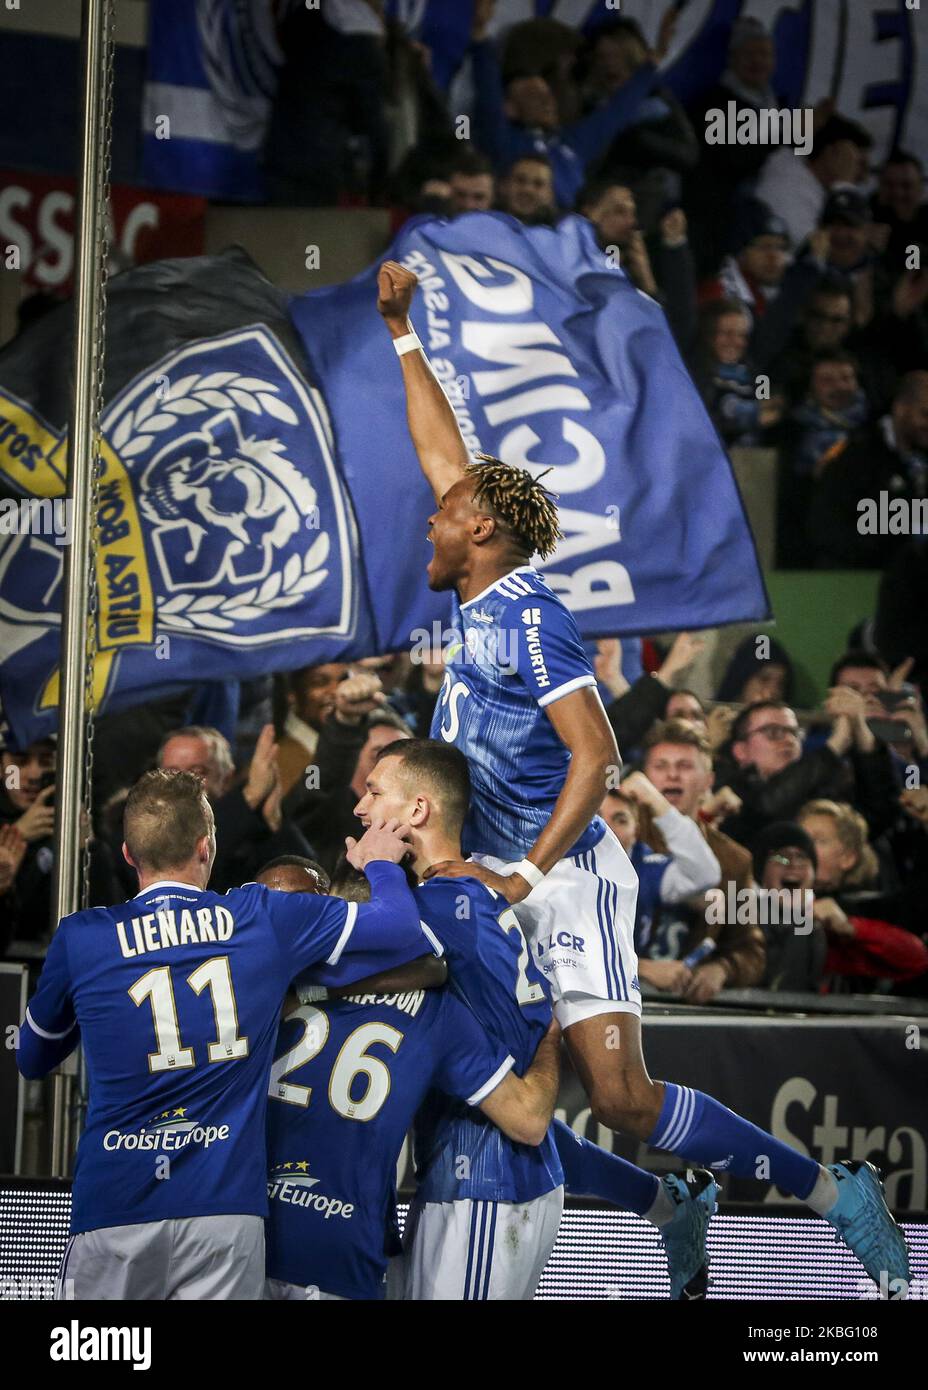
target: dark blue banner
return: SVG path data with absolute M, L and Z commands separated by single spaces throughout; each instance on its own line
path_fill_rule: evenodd
M 98 611 L 95 696 L 97 709 L 130 706 L 205 680 L 230 680 L 376 650 L 350 502 L 336 462 L 325 404 L 307 377 L 298 341 L 285 315 L 285 298 L 240 251 L 219 256 L 157 262 L 111 281 L 107 318 L 107 401 L 102 419 L 103 465 L 96 518 Z M 0 701 L 17 745 L 56 725 L 63 560 L 73 528 L 65 491 L 70 350 L 70 307 L 66 306 L 43 319 L 0 352 Z

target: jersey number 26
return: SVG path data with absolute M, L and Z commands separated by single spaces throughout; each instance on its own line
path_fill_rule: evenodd
M 328 1098 L 333 1109 L 344 1118 L 366 1121 L 373 1119 L 385 1103 L 391 1088 L 390 1073 L 385 1061 L 365 1050 L 375 1042 L 382 1043 L 396 1053 L 405 1034 L 383 1022 L 371 1021 L 358 1026 L 344 1041 L 329 1075 Z M 287 1016 L 288 1020 L 297 1019 L 303 1023 L 303 1033 L 294 1047 L 275 1061 L 271 1071 L 268 1092 L 270 1098 L 304 1107 L 309 1104 L 312 1087 L 287 1082 L 285 1078 L 298 1068 L 314 1059 L 327 1044 L 330 1026 L 326 1014 L 310 1005 L 302 1005 Z M 355 1080 L 361 1074 L 367 1078 L 367 1086 L 359 1097 L 353 1099 L 352 1090 Z

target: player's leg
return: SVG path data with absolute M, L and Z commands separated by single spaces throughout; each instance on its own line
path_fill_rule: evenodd
M 672 1207 L 661 1199 L 660 1181 L 652 1174 L 573 1131 L 566 1123 L 554 1119 L 553 1124 L 557 1152 L 564 1172 L 566 1193 L 571 1196 L 594 1198 L 635 1213 L 660 1226 L 672 1213 Z
M 683 1174 L 669 1173 L 660 1178 L 570 1133 L 573 1143 L 562 1132 L 557 1143 L 569 1192 L 578 1194 L 582 1191 L 636 1213 L 657 1227 L 667 1260 L 672 1299 L 687 1301 L 705 1298 L 710 1280 L 706 1242 L 709 1223 L 717 1208 L 718 1185 L 711 1173 L 697 1166 Z M 609 1005 L 600 1002 L 600 1012 L 591 1014 L 592 1000 L 583 1005 L 564 1000 L 556 1007 L 574 1068 L 589 1098 L 592 1116 L 607 1128 L 644 1137 L 653 1130 L 654 1118 L 659 1112 L 661 1083 L 653 1082 L 647 1072 L 640 1046 L 640 1020 L 634 1012 L 603 1012 Z
M 56 1296 L 59 1300 L 160 1301 L 166 1298 L 171 1249 L 169 1222 L 160 1221 L 97 1229 L 72 1236 L 68 1244 L 57 1281 Z
M 884 1270 L 890 1278 L 910 1278 L 905 1242 L 886 1205 L 877 1171 L 869 1164 L 841 1163 L 825 1167 L 769 1134 L 701 1091 L 649 1078 L 642 1051 L 640 1019 L 629 1013 L 603 1013 L 578 1022 L 565 1030 L 565 1040 L 575 1067 L 590 1098 L 591 1111 L 598 1122 L 615 1131 L 633 1135 L 653 1147 L 673 1152 L 693 1163 L 768 1182 L 807 1203 L 813 1211 L 825 1217 L 878 1283 Z
M 564 1030 L 590 1016 L 620 1010 L 640 1014 L 640 996 L 632 932 L 637 886 L 635 871 L 611 833 L 606 844 L 608 866 L 616 882 L 603 877 L 600 848 L 560 862 L 515 910 L 538 966 L 551 985 L 558 1020 Z M 705 1251 L 706 1229 L 716 1205 L 717 1186 L 710 1174 L 698 1172 L 686 1177 L 668 1176 L 662 1179 L 594 1145 L 575 1140 L 568 1150 L 562 1133 L 557 1147 L 565 1143 L 567 1191 L 592 1196 L 639 1215 L 659 1228 L 668 1260 L 673 1298 L 703 1297 L 708 1281 Z M 504 862 L 480 855 L 479 860 L 496 869 Z M 613 923 L 622 918 L 627 929 L 617 933 Z M 616 859 L 609 856 L 610 841 L 619 853 Z
M 179 1219 L 166 1224 L 171 1225 L 172 1256 L 167 1298 L 181 1301 L 238 1300 L 261 1300 L 264 1292 L 265 1276 L 265 1239 L 263 1218 L 252 1215 L 217 1215 Z
M 706 1297 L 709 1282 L 705 1240 L 709 1223 L 717 1208 L 718 1185 L 710 1172 L 700 1168 L 690 1168 L 683 1174 L 669 1173 L 659 1178 L 582 1137 L 560 1121 L 553 1122 L 558 1153 L 564 1172 L 566 1193 L 578 1197 L 592 1197 L 637 1214 L 658 1228 L 667 1258 L 673 1298 L 687 1301 Z
M 606 1126 L 635 1135 L 655 1147 L 675 1152 L 690 1161 L 775 1183 L 825 1217 L 878 1283 L 884 1269 L 893 1278 L 908 1279 L 908 1259 L 904 1240 L 886 1205 L 878 1172 L 873 1166 L 846 1162 L 825 1168 L 789 1147 L 702 1092 L 649 1078 L 642 1053 L 639 1013 L 622 1002 L 611 1020 L 606 1014 L 582 1020 L 565 1036 L 576 1064 L 586 1068 L 592 1109 Z M 578 861 L 600 882 L 600 896 L 621 982 L 625 981 L 633 949 L 634 895 L 628 892 L 629 859 L 616 838 L 608 831 L 593 852 Z
M 841 1164 L 827 1170 L 783 1144 L 703 1093 L 650 1079 L 642 1051 L 633 922 L 638 882 L 626 854 L 610 831 L 592 851 L 561 862 L 516 910 L 555 993 L 555 1006 L 574 1065 L 591 1101 L 591 1110 L 602 1125 L 679 1154 L 692 1163 L 723 1167 L 735 1174 L 769 1180 L 807 1203 L 830 1222 L 876 1280 L 883 1269 L 896 1278 L 909 1278 L 905 1243 L 884 1202 L 878 1172 L 869 1165 Z M 715 1195 L 700 1176 L 696 1192 L 685 1193 L 689 1178 L 666 1179 L 650 1211 L 641 1211 L 644 1185 L 625 1170 L 614 1169 L 612 1177 L 620 1202 L 660 1225 L 675 1292 L 699 1251 L 698 1206 L 710 1207 Z M 668 1200 L 680 1199 L 679 1208 L 668 1216 Z

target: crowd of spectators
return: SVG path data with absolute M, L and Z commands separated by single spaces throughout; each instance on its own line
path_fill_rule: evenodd
M 705 138 L 707 111 L 776 109 L 773 40 L 756 18 L 735 23 L 721 80 L 685 109 L 661 80 L 657 65 L 672 39 L 676 6 L 666 11 L 654 52 L 635 21 L 618 15 L 586 37 L 554 19 L 528 20 L 493 38 L 494 0 L 476 0 L 463 80 L 473 95 L 460 114 L 430 74 L 428 52 L 384 21 L 376 3 L 290 11 L 280 37 L 286 58 L 264 158 L 272 200 L 290 205 L 372 204 L 392 208 L 394 226 L 417 211 L 456 217 L 496 209 L 530 226 L 551 226 L 575 211 L 588 219 L 601 251 L 664 309 L 678 345 L 724 442 L 778 451 L 778 565 L 885 570 L 876 617 L 861 635 L 837 634 L 829 689 L 818 710 L 797 710 L 789 652 L 771 638 L 746 637 L 713 690 L 693 674 L 702 643 L 685 632 L 661 648 L 647 643 L 645 673 L 627 685 L 617 639 L 603 640 L 590 654 L 627 771 L 606 790 L 601 810 L 640 874 L 636 935 L 644 984 L 704 1004 L 727 989 L 928 991 L 928 737 L 923 696 L 928 684 L 928 548 L 897 528 L 860 529 L 860 499 L 919 502 L 928 490 L 928 273 L 928 210 L 921 159 L 899 148 L 873 166 L 871 136 L 826 100 L 815 109 L 808 155 L 765 144 L 710 144 Z M 92 901 L 113 901 L 134 891 L 121 851 L 121 809 L 126 787 L 149 766 L 188 768 L 202 776 L 216 815 L 220 849 L 211 885 L 222 892 L 280 854 L 309 856 L 330 872 L 358 823 L 353 813 L 377 749 L 396 739 L 427 734 L 443 674 L 440 653 L 423 662 L 400 652 L 351 664 L 330 663 L 243 685 L 224 724 L 195 693 L 101 721 L 97 743 L 95 825 L 86 827 Z M 0 752 L 0 951 L 41 951 L 50 923 L 55 744 L 51 741 Z
M 768 447 L 778 452 L 778 562 L 781 567 L 870 568 L 883 566 L 900 551 L 912 526 L 874 535 L 860 527 L 859 500 L 919 502 L 928 492 L 928 387 L 928 211 L 922 162 L 916 153 L 897 148 L 876 162 L 871 134 L 825 99 L 812 110 L 809 147 L 708 141 L 709 112 L 732 110 L 733 120 L 789 106 L 774 86 L 774 41 L 759 19 L 742 17 L 732 25 L 723 76 L 685 109 L 661 79 L 658 65 L 672 44 L 678 7 L 665 11 L 653 52 L 636 20 L 616 14 L 586 36 L 553 18 L 532 19 L 495 34 L 495 0 L 475 0 L 468 52 L 450 97 L 431 76 L 429 51 L 382 17 L 377 3 L 356 1 L 329 11 L 292 12 L 281 37 L 287 63 L 265 156 L 274 200 L 294 204 L 368 201 L 392 208 L 395 225 L 412 212 L 460 214 L 496 208 L 527 224 L 552 226 L 572 211 L 589 218 L 604 253 L 661 306 L 725 444 Z
M 635 940 L 645 987 L 703 1005 L 727 989 L 913 993 L 928 997 L 928 724 L 910 660 L 892 670 L 873 648 L 849 648 L 835 660 L 826 697 L 817 711 L 796 711 L 791 701 L 793 674 L 788 651 L 764 634 L 746 638 L 733 654 L 711 700 L 686 684 L 698 663 L 705 639 L 682 632 L 662 650 L 646 642 L 644 673 L 630 685 L 621 676 L 621 645 L 616 638 L 589 644 L 599 689 L 622 752 L 623 767 L 606 787 L 600 813 L 625 848 L 639 876 Z M 250 879 L 263 863 L 284 855 L 310 858 L 332 873 L 348 836 L 363 833 L 354 811 L 379 748 L 428 731 L 443 677 L 440 653 L 423 659 L 402 653 L 346 664 L 332 663 L 266 679 L 225 735 L 213 726 L 184 723 L 165 729 L 163 708 L 136 709 L 130 735 L 118 716 L 100 719 L 96 740 L 100 782 L 109 786 L 114 763 L 124 784 L 103 800 L 87 837 L 93 902 L 131 897 L 135 882 L 122 854 L 122 807 L 128 786 L 151 765 L 188 770 L 202 778 L 215 813 L 219 849 L 210 885 L 219 892 Z M 21 752 L 6 747 L 0 754 L 0 947 L 18 956 L 40 955 L 50 931 L 56 741 L 48 738 Z M 234 753 L 253 710 L 274 709 L 239 768 Z
M 787 652 L 765 636 L 748 638 L 735 652 L 711 705 L 680 684 L 698 653 L 699 640 L 681 633 L 660 663 L 630 686 L 613 683 L 606 709 L 626 756 L 637 769 L 606 795 L 602 811 L 637 865 L 641 884 L 636 935 L 644 979 L 703 1003 L 724 988 L 754 986 L 783 990 L 887 990 L 928 994 L 928 922 L 923 911 L 928 878 L 928 735 L 922 694 L 909 680 L 911 661 L 892 671 L 874 650 L 848 649 L 835 661 L 822 708 L 799 715 L 789 702 L 793 675 Z M 716 874 L 683 900 L 663 875 L 679 852 L 661 817 L 668 805 L 696 823 L 719 863 Z

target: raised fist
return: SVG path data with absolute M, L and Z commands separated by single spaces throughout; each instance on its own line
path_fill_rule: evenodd
M 388 323 L 400 325 L 405 328 L 413 297 L 418 283 L 417 276 L 394 261 L 385 261 L 378 272 L 378 311 Z
M 334 714 L 337 722 L 343 724 L 356 725 L 360 723 L 362 718 L 387 701 L 379 676 L 372 673 L 362 673 L 347 677 L 336 686 Z

